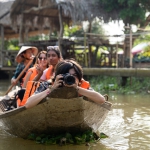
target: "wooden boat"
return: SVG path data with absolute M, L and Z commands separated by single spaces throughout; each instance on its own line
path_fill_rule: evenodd
M 42 100 L 42 102 L 32 108 L 28 109 L 27 110 L 24 106 L 16 109 L 0 113 L 0 120 L 2 124 L 3 129 L 11 134 L 18 136 L 18 137 L 27 138 L 28 135 L 32 133 L 47 133 L 51 134 L 56 133 L 70 132 L 70 133 L 78 131 L 81 132 L 86 130 L 91 129 L 95 132 L 96 132 L 106 117 L 108 113 L 111 108 L 112 104 L 106 101 L 104 104 L 100 105 L 93 102 L 83 97 L 78 97 L 77 92 L 72 88 L 61 88 L 59 89 L 54 91 L 46 98 Z

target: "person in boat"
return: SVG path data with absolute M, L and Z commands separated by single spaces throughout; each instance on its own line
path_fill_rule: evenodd
M 39 74 L 40 81 L 44 81 L 49 80 L 53 75 L 54 77 L 54 69 L 58 62 L 62 60 L 63 60 L 63 58 L 59 48 L 59 46 L 48 46 L 47 49 L 47 59 L 49 64 L 49 68 L 45 69 L 41 77 Z
M 48 81 L 43 82 L 31 97 L 28 98 L 26 104 L 25 102 L 25 107 L 27 108 L 31 108 L 38 104 L 41 100 L 47 96 L 54 90 L 58 88 L 63 85 L 63 86 L 72 87 L 76 89 L 79 95 L 85 96 L 86 97 L 95 102 L 95 103 L 102 104 L 105 102 L 105 97 L 99 93 L 93 90 L 89 90 L 91 89 L 89 83 L 83 79 L 83 72 L 82 68 L 76 61 L 72 60 L 61 60 L 57 65 L 55 69 L 55 76 L 52 85 L 49 84 Z M 63 75 L 65 74 L 68 73 L 75 78 L 75 80 L 74 84 L 69 85 L 64 82 L 63 77 L 64 77 Z
M 16 85 L 18 81 L 16 80 L 19 75 L 23 70 L 27 64 L 28 64 L 31 59 L 34 59 L 33 55 L 34 56 L 36 56 L 38 52 L 38 49 L 35 47 L 26 46 L 22 46 L 18 53 L 16 57 L 16 61 L 18 64 L 16 68 L 16 70 L 11 80 L 11 84 L 14 85 Z M 25 72 L 22 76 L 21 78 L 20 76 L 19 83 L 20 81 L 20 86 L 22 86 L 23 80 L 24 75 L 25 77 Z M 28 67 L 31 68 L 33 65 L 32 64 Z
M 48 68 L 49 67 L 47 59 L 47 51 L 43 51 L 39 52 L 36 58 L 36 61 L 34 67 L 30 68 L 27 72 L 23 80 L 23 83 L 22 88 L 26 88 L 27 82 L 30 81 L 36 81 L 38 80 L 37 75 L 42 76 L 44 70 Z
M 33 80 L 35 81 L 39 81 L 41 82 L 46 81 L 48 80 L 48 82 L 45 83 L 49 83 L 49 82 L 49 79 L 50 81 L 53 76 L 54 78 L 54 69 L 58 62 L 62 60 L 63 60 L 60 50 L 58 46 L 48 46 L 47 49 L 47 60 L 49 64 L 49 67 L 43 71 L 43 75 L 41 77 L 42 72 L 37 74 Z M 34 92 L 35 90 L 39 85 L 41 83 L 37 83 L 30 81 L 26 83 L 26 89 L 23 88 L 21 92 L 20 91 L 21 95 L 22 96 L 18 96 L 21 97 L 17 99 L 17 107 L 24 106 L 29 96 L 31 96 Z

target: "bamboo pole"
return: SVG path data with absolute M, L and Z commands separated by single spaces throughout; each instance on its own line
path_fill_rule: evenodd
M 130 25 L 130 55 L 129 53 L 130 57 L 130 68 L 132 68 L 132 29 Z
M 24 73 L 29 67 L 32 63 L 34 59 L 34 56 L 28 63 L 26 66 L 19 75 L 16 80 L 16 82 L 19 80 Z M 5 95 L 7 95 L 13 87 L 14 85 L 13 83 L 6 92 Z

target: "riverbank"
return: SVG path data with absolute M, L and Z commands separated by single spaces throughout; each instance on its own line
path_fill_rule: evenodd
M 118 77 L 104 76 L 93 76 L 89 75 L 91 76 L 84 76 L 85 80 L 89 81 L 90 83 L 92 88 L 93 88 L 97 91 L 104 94 L 113 91 L 119 94 L 150 94 L 150 86 L 149 81 L 150 83 L 150 77 L 127 77 L 126 80 L 126 84 L 123 83 L 122 77 Z M 2 86 L 0 86 L 1 92 L 3 88 L 4 90 L 5 88 L 5 92 L 7 90 L 10 84 L 10 79 L 1 79 L 0 82 Z M 5 82 L 5 86 L 3 85 Z
M 118 77 L 102 76 L 86 76 L 86 80 L 88 80 L 93 88 L 97 91 L 103 93 L 108 93 L 110 91 L 114 91 L 121 94 L 134 94 L 138 93 L 145 94 L 150 94 L 150 87 L 149 80 L 150 82 L 150 77 L 130 77 L 126 78 L 126 84 L 121 83 L 123 82 L 122 77 Z

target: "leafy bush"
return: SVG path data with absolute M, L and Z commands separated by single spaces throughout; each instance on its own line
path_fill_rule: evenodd
M 146 93 L 150 90 L 150 86 L 149 82 L 150 78 L 148 77 L 130 77 L 127 78 L 127 81 L 125 86 L 122 86 L 122 78 L 120 77 L 100 76 L 87 76 L 87 80 L 90 82 L 92 89 L 93 87 L 96 91 L 106 94 L 104 93 L 108 93 L 110 91 L 117 91 L 115 92 L 124 94 L 139 93 Z

